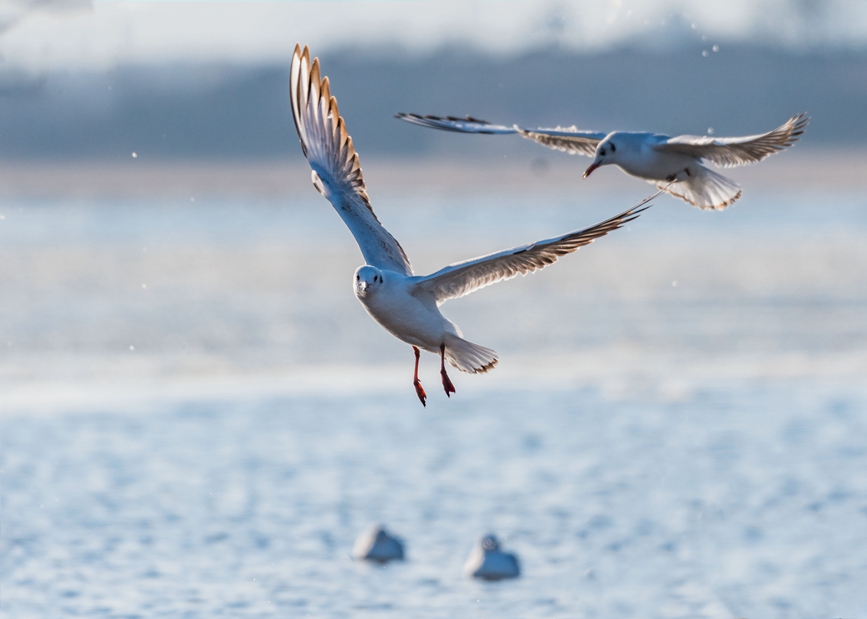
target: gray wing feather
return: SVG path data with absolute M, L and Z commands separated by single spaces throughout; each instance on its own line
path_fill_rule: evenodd
M 541 269 L 557 261 L 560 257 L 573 252 L 619 228 L 636 218 L 649 207 L 648 202 L 659 195 L 660 191 L 628 210 L 586 229 L 569 233 L 562 236 L 503 251 L 446 267 L 428 276 L 418 278 L 416 284 L 417 290 L 433 294 L 438 304 L 452 298 L 460 297 L 492 284 Z
M 496 125 L 470 116 L 463 118 L 448 116 L 442 117 L 429 115 L 423 116 L 411 113 L 398 113 L 395 117 L 404 121 L 421 126 L 447 131 L 466 133 L 491 134 L 519 134 L 524 137 L 535 141 L 550 148 L 574 154 L 593 156 L 598 143 L 605 138 L 606 133 L 579 131 L 576 127 L 538 128 L 530 129 L 513 126 Z
M 296 45 L 292 61 L 290 77 L 290 96 L 294 121 L 303 152 L 311 167 L 314 187 L 330 201 L 354 236 L 367 263 L 373 266 L 411 275 L 412 271 L 408 258 L 396 239 L 383 227 L 373 212 L 365 186 L 358 155 L 346 130 L 344 120 L 339 114 L 336 99 L 331 96 L 328 77 L 321 79 L 318 58 L 310 62 L 309 48 Z
M 428 115 L 424 116 L 411 113 L 398 113 L 394 117 L 416 125 L 447 131 L 467 133 L 496 134 L 513 134 L 518 132 L 517 128 L 499 125 L 495 125 L 483 120 L 476 119 L 468 115 L 465 119 L 451 116 L 441 117 Z
M 576 127 L 566 128 L 558 127 L 554 129 L 519 129 L 518 132 L 524 137 L 553 149 L 569 153 L 593 157 L 598 145 L 608 134 L 594 132 L 578 131 Z
M 805 112 L 794 116 L 781 126 L 764 134 L 741 137 L 723 138 L 715 138 L 708 136 L 680 136 L 671 138 L 654 146 L 658 151 L 685 154 L 726 167 L 755 163 L 794 144 L 804 132 L 809 120 Z

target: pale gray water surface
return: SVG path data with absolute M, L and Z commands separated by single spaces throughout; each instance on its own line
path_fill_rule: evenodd
M 666 197 L 632 225 L 537 275 L 496 286 L 443 306 L 470 339 L 500 351 L 502 366 L 486 377 L 454 375 L 458 393 L 448 401 L 438 386 L 435 357 L 423 357 L 422 378 L 432 398 L 422 410 L 410 386 L 412 352 L 374 325 L 352 297 L 350 279 L 360 257 L 343 225 L 319 196 L 296 202 L 24 202 L 0 207 L 0 382 L 2 412 L 2 527 L 0 531 L 0 612 L 4 618 L 89 617 L 780 617 L 867 617 L 867 202 L 861 195 L 793 192 L 782 196 L 753 187 L 741 203 L 723 213 L 700 213 Z M 402 241 L 418 271 L 591 224 L 643 196 L 641 185 L 630 194 L 450 195 L 374 197 L 380 217 Z M 517 581 L 487 584 L 463 580 L 460 567 L 477 537 L 491 530 L 522 558 L 523 575 Z M 354 537 L 372 522 L 383 522 L 407 542 L 408 561 L 380 569 L 349 560 Z

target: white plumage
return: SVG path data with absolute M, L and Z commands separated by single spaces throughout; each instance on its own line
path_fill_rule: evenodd
M 520 573 L 520 565 L 515 554 L 502 551 L 498 539 L 492 534 L 487 534 L 473 548 L 466 561 L 463 568 L 464 575 L 469 578 L 477 578 L 492 581 L 518 577 Z
M 397 118 L 417 125 L 455 132 L 493 134 L 517 134 L 554 149 L 595 158 L 584 174 L 585 178 L 600 166 L 616 165 L 629 174 L 656 184 L 661 189 L 702 209 L 723 209 L 741 197 L 741 189 L 735 182 L 707 168 L 703 161 L 726 167 L 755 163 L 794 144 L 804 132 L 809 120 L 805 113 L 795 115 L 779 127 L 767 133 L 743 137 L 718 138 L 686 135 L 675 137 L 649 133 L 627 132 L 606 133 L 579 131 L 576 127 L 551 129 L 496 125 L 469 116 L 465 119 L 400 113 Z
M 440 355 L 442 383 L 447 395 L 455 391 L 445 369 L 445 359 L 463 372 L 482 373 L 494 368 L 498 361 L 496 352 L 463 339 L 460 329 L 440 313 L 439 306 L 448 299 L 460 297 L 488 285 L 540 269 L 635 219 L 646 207 L 651 197 L 634 207 L 589 228 L 449 266 L 427 276 L 414 275 L 408 258 L 396 239 L 380 224 L 370 205 L 356 151 L 338 112 L 336 99 L 331 95 L 328 78 L 321 78 L 318 59 L 311 62 L 308 47 L 296 46 L 291 67 L 290 95 L 294 120 L 303 151 L 312 169 L 314 187 L 331 202 L 354 236 L 367 263 L 355 272 L 355 294 L 368 313 L 382 326 L 399 339 L 413 346 L 416 358 L 414 382 L 419 399 L 425 404 L 427 397 L 418 379 L 419 348 Z
M 405 556 L 404 545 L 402 541 L 388 532 L 383 525 L 374 525 L 364 532 L 357 538 L 353 547 L 352 555 L 355 560 L 364 560 L 382 564 L 396 560 L 404 560 Z

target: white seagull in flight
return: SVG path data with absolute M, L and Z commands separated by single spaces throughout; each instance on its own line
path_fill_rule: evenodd
M 311 62 L 308 48 L 296 45 L 291 66 L 290 92 L 293 117 L 302 148 L 312 170 L 312 180 L 316 189 L 330 201 L 354 236 L 366 263 L 355 271 L 354 291 L 357 298 L 374 320 L 396 337 L 412 346 L 415 354 L 414 388 L 422 404 L 426 404 L 426 394 L 418 378 L 420 348 L 441 357 L 440 371 L 444 390 L 449 397 L 456 391 L 445 369 L 445 360 L 465 373 L 485 373 L 499 362 L 496 352 L 463 339 L 460 329 L 440 313 L 439 306 L 448 299 L 460 297 L 491 284 L 541 269 L 550 264 L 635 219 L 658 193 L 632 208 L 587 229 L 448 266 L 430 275 L 414 275 L 407 256 L 395 238 L 382 226 L 372 210 L 363 179 L 358 157 L 330 89 L 328 77 L 321 78 L 318 58 Z
M 809 120 L 805 113 L 795 115 L 779 127 L 767 133 L 743 137 L 716 138 L 708 136 L 670 136 L 640 132 L 616 132 L 608 133 L 580 131 L 575 127 L 547 129 L 497 125 L 470 117 L 462 118 L 399 113 L 395 117 L 413 124 L 454 132 L 492 134 L 517 134 L 556 150 L 593 157 L 595 161 L 585 170 L 584 179 L 601 166 L 615 164 L 628 174 L 655 183 L 657 187 L 699 208 L 720 210 L 735 202 L 741 195 L 741 188 L 732 180 L 706 167 L 703 162 L 729 167 L 755 163 L 793 144 L 804 132 Z

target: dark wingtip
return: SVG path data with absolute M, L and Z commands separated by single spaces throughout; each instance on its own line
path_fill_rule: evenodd
M 394 117 L 398 119 L 408 121 L 421 120 L 425 118 L 418 114 L 410 113 L 398 112 Z
M 806 128 L 809 124 L 811 117 L 807 115 L 807 112 L 803 112 L 796 116 L 796 120 L 793 124 L 793 130 L 792 135 L 799 136 L 805 132 Z
M 652 200 L 659 196 L 664 190 L 661 189 L 652 195 L 646 198 L 637 204 L 611 219 L 612 222 L 617 221 L 617 227 L 621 227 L 626 224 L 638 218 L 640 214 L 649 209 L 652 205 Z

